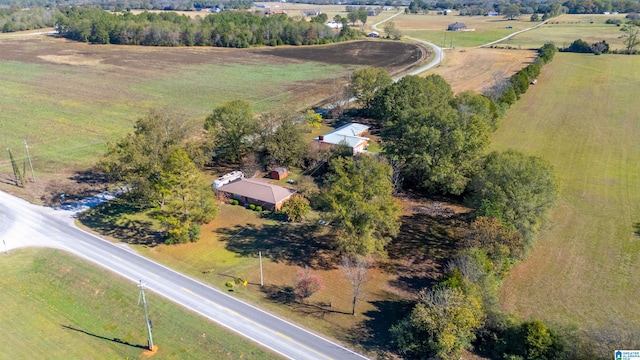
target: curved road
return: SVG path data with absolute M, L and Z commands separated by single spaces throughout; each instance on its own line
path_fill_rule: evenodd
M 135 282 L 143 280 L 148 288 L 172 301 L 193 311 L 290 359 L 328 360 L 327 359 L 363 360 L 365 357 L 282 319 L 261 310 L 200 282 L 134 253 L 125 246 L 112 243 L 84 231 L 75 226 L 71 212 L 36 206 L 16 197 L 0 191 L 0 239 L 4 240 L 6 244 L 0 244 L 2 250 L 28 246 L 42 246 L 62 249 L 79 256 Z
M 435 54 L 434 58 L 427 64 L 409 72 L 393 80 L 396 82 L 398 81 L 403 77 L 409 75 L 417 75 L 441 63 L 444 58 L 444 54 L 443 49 L 432 43 L 422 40 L 410 37 L 405 37 L 415 42 L 419 42 L 432 48 Z M 372 25 L 372 29 L 379 32 L 378 26 L 404 13 L 404 11 L 401 11 L 383 20 Z

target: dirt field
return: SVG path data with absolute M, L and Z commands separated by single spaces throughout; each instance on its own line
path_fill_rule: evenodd
M 451 84 L 452 88 L 456 93 L 468 90 L 479 92 L 492 83 L 496 77 L 501 78 L 510 76 L 534 60 L 537 55 L 535 51 L 525 50 L 514 50 L 483 48 L 470 48 L 458 50 L 445 50 L 445 59 L 442 65 L 431 70 L 427 73 L 433 73 L 441 75 Z

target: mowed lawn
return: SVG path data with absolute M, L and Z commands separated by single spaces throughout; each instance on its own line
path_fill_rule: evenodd
M 144 353 L 147 342 L 144 313 L 142 307 L 137 304 L 139 293 L 137 285 L 60 251 L 45 249 L 25 249 L 13 251 L 0 257 L 0 270 L 3 275 L 0 279 L 0 302 L 2 306 L 0 313 L 0 359 L 148 359 Z M 234 334 L 147 291 L 146 295 L 153 326 L 154 343 L 159 349 L 152 359 L 279 359 L 275 355 Z
M 397 16 L 393 20 L 404 35 L 429 41 L 439 46 L 447 48 L 453 47 L 457 48 L 479 46 L 497 40 L 514 32 L 520 30 L 536 25 L 538 23 L 527 21 L 530 19 L 524 17 L 519 20 L 507 20 L 500 17 L 474 16 L 438 15 L 432 12 L 428 14 L 405 14 Z M 445 31 L 449 25 L 456 22 L 464 23 L 469 31 Z
M 492 147 L 497 150 L 514 149 L 543 157 L 552 163 L 559 177 L 561 195 L 548 223 L 527 259 L 513 269 L 501 289 L 501 306 L 525 317 L 534 317 L 562 324 L 574 324 L 583 329 L 603 327 L 611 329 L 621 323 L 640 325 L 640 266 L 640 238 L 637 233 L 640 219 L 640 117 L 637 106 L 638 86 L 640 82 L 640 56 L 608 55 L 600 56 L 558 53 L 552 62 L 544 67 L 537 83 L 508 112 L 493 139 Z

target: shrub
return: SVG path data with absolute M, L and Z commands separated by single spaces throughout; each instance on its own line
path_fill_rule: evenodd
M 256 205 L 255 210 L 259 212 L 263 211 L 263 208 L 261 206 L 257 206 Z
M 622 20 L 620 19 L 616 19 L 610 18 L 605 21 L 605 24 L 611 24 L 619 26 L 622 24 Z
M 307 266 L 303 269 L 298 269 L 296 274 L 296 278 L 294 292 L 295 295 L 302 300 L 306 299 L 312 295 L 316 292 L 323 289 L 324 285 L 322 279 L 319 275 L 311 274 Z
M 230 200 L 230 204 L 233 205 L 239 205 L 239 201 L 235 199 L 231 199 L 233 200 Z
M 591 47 L 592 52 L 596 55 L 598 55 L 609 52 L 609 44 L 607 44 L 603 39 L 603 41 L 592 44 Z
M 250 204 L 249 207 L 251 210 L 255 210 L 256 206 L 254 204 Z
M 233 289 L 235 285 L 235 283 L 233 281 L 229 281 L 225 283 L 225 285 L 229 290 L 233 290 Z
M 583 53 L 591 53 L 592 51 L 591 46 L 585 41 L 581 39 L 577 39 L 567 48 L 564 50 L 568 52 Z

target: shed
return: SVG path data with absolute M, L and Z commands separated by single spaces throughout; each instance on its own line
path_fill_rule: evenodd
M 281 180 L 285 178 L 289 175 L 289 169 L 285 167 L 277 167 L 270 171 L 270 178 L 273 179 L 277 180 Z
M 467 27 L 465 24 L 458 22 L 456 22 L 449 25 L 448 26 L 448 30 L 451 31 L 459 31 L 467 29 Z

